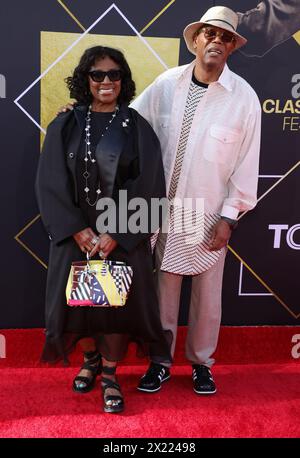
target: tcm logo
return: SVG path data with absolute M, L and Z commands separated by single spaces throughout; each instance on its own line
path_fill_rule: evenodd
M 268 227 L 269 230 L 273 230 L 274 231 L 274 235 L 273 248 L 277 249 L 281 247 L 282 239 L 286 241 L 287 245 L 292 249 L 296 250 L 300 250 L 300 243 L 298 243 L 294 240 L 295 234 L 299 229 L 300 231 L 300 224 L 297 224 L 290 227 L 288 225 L 280 224 L 270 224 Z M 300 232 L 298 235 L 298 240 L 300 240 Z
M 6 98 L 6 80 L 4 76 L 5 75 L 0 74 L 0 98 Z
M 299 359 L 300 357 L 300 334 L 294 334 L 292 338 L 292 343 L 297 343 L 292 347 L 291 354 L 294 359 Z
M 6 358 L 6 340 L 5 336 L 4 336 L 0 334 L 0 358 Z

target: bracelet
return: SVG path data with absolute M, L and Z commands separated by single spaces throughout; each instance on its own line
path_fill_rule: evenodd
M 238 223 L 238 221 L 236 220 L 234 220 L 224 216 L 221 216 L 221 219 L 225 221 L 226 221 L 229 226 L 231 230 L 233 230 L 237 227 Z

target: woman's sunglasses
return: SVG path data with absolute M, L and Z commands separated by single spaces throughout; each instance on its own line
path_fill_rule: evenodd
M 118 69 L 114 69 L 107 71 L 107 72 L 99 70 L 93 70 L 88 72 L 88 74 L 94 82 L 103 82 L 106 76 L 108 76 L 109 80 L 114 82 L 117 81 L 121 80 L 122 76 L 122 71 Z

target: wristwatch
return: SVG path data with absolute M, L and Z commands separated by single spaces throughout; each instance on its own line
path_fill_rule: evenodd
M 221 216 L 221 219 L 227 222 L 231 230 L 233 230 L 237 227 L 238 223 L 238 221 L 224 216 Z

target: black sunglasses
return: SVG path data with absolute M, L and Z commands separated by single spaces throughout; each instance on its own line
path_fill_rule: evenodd
M 113 70 L 108 70 L 107 72 L 99 70 L 93 70 L 88 72 L 88 74 L 94 82 L 103 82 L 106 76 L 108 76 L 109 80 L 115 82 L 113 81 L 117 81 L 121 80 L 122 76 L 122 71 L 119 69 L 111 69 Z
M 232 33 L 226 31 L 220 30 L 220 31 L 214 28 L 207 28 L 205 27 L 199 30 L 201 31 L 198 32 L 202 32 L 203 30 L 205 38 L 210 39 L 215 39 L 217 35 L 218 36 L 219 36 L 221 40 L 225 43 L 228 43 L 235 42 L 236 38 L 235 37 Z

